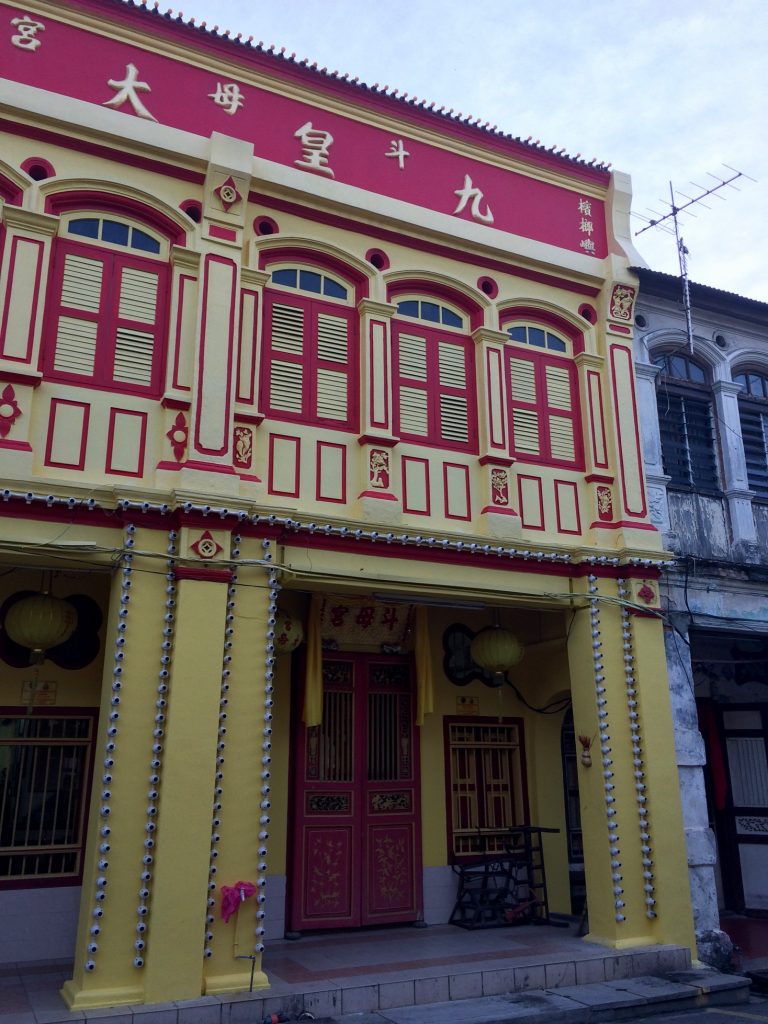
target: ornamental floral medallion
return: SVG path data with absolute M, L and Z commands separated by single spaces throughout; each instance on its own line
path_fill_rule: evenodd
M 231 174 L 219 187 L 213 190 L 215 195 L 217 196 L 225 212 L 229 212 L 230 208 L 241 201 L 242 197 Z
M 658 586 L 656 580 L 640 580 L 635 582 L 635 599 L 638 604 L 643 604 L 649 607 L 655 607 L 659 605 L 659 601 Z
M 234 428 L 234 436 L 233 459 L 235 466 L 239 469 L 250 469 L 252 465 L 253 451 L 253 434 L 251 428 L 240 426 Z
M 610 315 L 613 319 L 626 322 L 631 322 L 635 297 L 635 290 L 627 285 L 620 285 L 618 284 L 613 287 L 610 306 Z
M 170 443 L 176 462 L 181 462 L 188 443 L 188 426 L 184 414 L 179 412 L 166 436 Z
M 613 509 L 611 488 L 607 486 L 597 486 L 596 491 L 597 509 L 599 519 L 603 521 L 611 520 L 613 516 Z
M 216 557 L 223 549 L 222 545 L 217 542 L 210 532 L 211 531 L 205 530 L 194 543 L 190 544 L 190 548 L 200 559 L 209 560 Z
M 390 453 L 385 449 L 381 449 L 375 448 L 370 450 L 369 461 L 369 480 L 371 488 L 388 490 L 390 483 Z
M 498 468 L 494 468 L 491 472 L 491 484 L 492 504 L 498 506 L 508 506 L 509 502 L 509 486 L 507 473 L 504 469 Z
M 0 396 L 0 437 L 6 437 L 10 431 L 17 418 L 22 415 L 21 411 L 17 403 L 14 389 L 12 385 L 8 384 L 3 390 Z

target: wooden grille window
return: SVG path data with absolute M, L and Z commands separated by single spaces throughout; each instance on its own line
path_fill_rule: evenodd
M 397 431 L 401 437 L 442 447 L 475 451 L 477 447 L 474 353 L 472 340 L 457 332 L 464 329 L 464 319 L 448 308 L 425 300 L 404 300 L 398 304 L 398 316 L 409 318 L 410 322 L 395 322 L 395 384 Z
M 515 719 L 502 722 L 477 720 L 471 721 L 447 721 L 446 726 L 446 740 L 449 750 L 449 850 L 454 860 L 485 854 L 503 853 L 510 827 L 527 823 L 527 805 L 524 783 L 523 721 Z
M 74 881 L 81 875 L 85 825 L 87 783 L 91 769 L 94 722 L 93 715 L 44 717 L 0 712 L 0 884 L 27 880 Z
M 160 393 L 168 268 L 165 260 L 151 258 L 167 256 L 165 243 L 133 225 L 105 218 L 84 217 L 71 220 L 66 227 L 67 236 L 58 239 L 53 263 L 44 365 L 48 376 L 123 391 Z M 86 239 L 85 245 L 73 238 Z
M 745 455 L 749 486 L 759 500 L 768 500 L 768 375 L 753 371 L 734 375 L 734 382 L 741 384 L 744 388 L 744 392 L 739 398 L 739 407 L 742 437 Z
M 655 357 L 653 363 L 662 370 L 657 383 L 657 402 L 664 474 L 670 476 L 670 486 L 713 492 L 720 490 L 713 409 L 704 369 L 688 356 L 668 353 Z
M 507 380 L 511 426 L 512 454 L 521 461 L 548 463 L 571 466 L 581 465 L 582 460 L 582 446 L 579 426 L 580 416 L 576 368 L 569 359 L 550 355 L 551 352 L 568 351 L 570 346 L 565 340 L 543 329 L 517 325 L 508 329 L 509 340 L 526 345 L 525 349 L 510 345 L 507 357 Z
M 328 276 L 299 268 L 282 268 L 273 273 L 272 282 L 292 292 L 267 292 L 265 322 L 265 373 L 263 381 L 264 405 L 271 417 L 340 428 L 353 428 L 356 403 L 356 377 L 357 349 L 352 310 L 341 304 L 349 302 L 348 289 Z M 323 295 L 322 299 L 311 298 L 310 294 Z M 340 300 L 336 303 L 326 301 L 326 297 Z

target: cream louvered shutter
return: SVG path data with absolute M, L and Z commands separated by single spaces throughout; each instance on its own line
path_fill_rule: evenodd
M 346 318 L 325 313 L 319 313 L 317 317 L 317 359 L 320 364 L 334 363 L 339 367 L 319 365 L 317 371 L 317 418 L 346 421 L 348 417 L 349 383 L 349 324 Z
M 272 308 L 272 330 L 271 339 L 272 357 L 270 369 L 270 407 L 275 410 L 301 414 L 303 394 L 304 312 L 302 308 L 274 302 Z M 281 353 L 295 357 L 301 361 L 280 358 Z
M 73 311 L 81 311 L 92 316 L 78 317 L 75 312 L 61 313 L 57 326 L 54 361 L 54 369 L 60 372 L 89 376 L 93 376 L 96 351 L 97 329 L 104 275 L 104 262 L 100 259 L 92 259 L 68 252 L 65 258 L 61 290 L 61 306 Z
M 403 383 L 399 387 L 400 428 L 403 433 L 426 437 L 428 433 L 428 407 L 426 386 L 422 387 L 411 386 Z M 398 365 L 400 377 L 410 381 L 427 382 L 426 339 L 415 335 L 400 334 L 398 343 L 399 353 L 399 361 Z
M 469 437 L 466 365 L 464 345 L 441 340 L 438 344 L 438 359 L 440 392 L 440 436 L 447 441 L 467 442 Z M 446 393 L 446 389 L 462 390 L 463 394 Z
M 116 333 L 113 373 L 113 379 L 119 382 L 145 386 L 151 385 L 155 351 L 159 274 L 153 271 L 146 271 L 131 267 L 123 267 L 121 275 L 118 313 L 120 321 L 133 321 L 130 327 L 123 323 L 118 326 Z M 138 324 L 146 324 L 150 329 L 142 330 Z
M 532 361 L 525 359 L 511 358 L 509 362 L 510 372 L 510 386 L 512 402 L 512 424 L 514 449 L 516 453 L 535 455 L 541 454 L 540 442 L 539 415 L 536 409 L 536 390 L 535 367 Z M 534 408 L 521 408 L 517 403 L 524 403 Z
M 575 457 L 574 423 L 572 415 L 558 415 L 557 410 L 570 414 L 572 410 L 572 398 L 569 373 L 566 367 L 547 365 L 546 372 L 547 402 L 549 409 L 549 425 L 551 458 L 563 461 L 573 461 Z

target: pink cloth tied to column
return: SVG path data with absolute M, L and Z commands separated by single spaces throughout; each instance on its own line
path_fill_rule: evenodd
M 237 881 L 234 886 L 222 886 L 221 891 L 221 916 L 226 924 L 237 910 L 241 902 L 255 893 L 256 888 L 252 883 L 245 881 Z

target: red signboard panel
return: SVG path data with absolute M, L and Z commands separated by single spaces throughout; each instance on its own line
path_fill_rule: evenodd
M 167 125 L 206 137 L 215 131 L 253 143 L 256 156 L 331 181 L 337 181 L 461 219 L 599 258 L 607 254 L 604 202 L 592 193 L 569 188 L 420 141 L 407 133 L 411 126 L 404 116 L 401 128 L 379 127 L 368 120 L 380 116 L 366 105 L 364 91 L 350 117 L 252 84 L 254 68 L 249 67 L 248 52 L 230 45 L 231 54 L 220 72 L 189 64 L 187 50 L 176 57 L 151 51 L 152 37 L 147 35 L 147 46 L 112 39 L 95 31 L 57 21 L 51 14 L 38 18 L 10 5 L 0 5 L 0 23 L 6 26 L 0 41 L 3 77 L 120 112 L 121 116 Z M 187 30 L 181 33 L 186 44 L 195 36 Z M 444 143 L 450 147 L 453 138 L 446 132 Z M 199 33 L 201 52 L 207 36 Z M 497 155 L 489 147 L 488 160 Z M 485 141 L 478 131 L 478 146 Z

